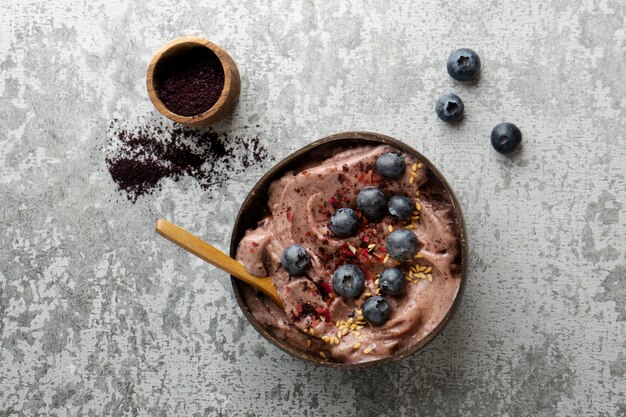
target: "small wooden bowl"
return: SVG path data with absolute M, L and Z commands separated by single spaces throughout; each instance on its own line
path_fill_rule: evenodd
M 226 51 L 204 38 L 192 36 L 185 36 L 173 40 L 164 45 L 155 53 L 148 67 L 146 81 L 148 94 L 153 104 L 161 114 L 178 123 L 193 127 L 207 126 L 215 123 L 224 118 L 232 112 L 238 100 L 241 82 L 238 69 L 234 61 Z M 195 47 L 205 47 L 211 50 L 217 57 L 221 63 L 224 71 L 224 84 L 222 92 L 216 103 L 206 111 L 197 115 L 185 116 L 175 114 L 166 107 L 158 96 L 158 81 L 155 75 L 155 69 L 160 61 Z
M 388 144 L 420 159 L 439 182 L 448 195 L 455 212 L 455 231 L 459 239 L 461 263 L 461 281 L 458 293 L 448 313 L 433 331 L 411 348 L 389 357 L 364 363 L 348 364 L 328 361 L 295 348 L 277 337 L 263 327 L 249 309 L 240 291 L 244 284 L 238 279 L 230 277 L 236 299 L 245 316 L 257 331 L 271 343 L 293 356 L 307 362 L 328 367 L 346 369 L 364 368 L 394 362 L 404 358 L 421 349 L 433 340 L 442 331 L 460 304 L 467 277 L 468 259 L 468 246 L 464 218 L 458 201 L 451 188 L 439 170 L 423 155 L 403 142 L 381 134 L 357 131 L 340 133 L 323 138 L 304 147 L 280 161 L 267 172 L 254 186 L 242 204 L 235 222 L 231 239 L 230 256 L 235 258 L 238 246 L 247 229 L 256 228 L 258 221 L 269 213 L 267 205 L 269 185 L 289 170 L 295 169 L 305 161 L 324 159 L 333 149 L 351 146 Z

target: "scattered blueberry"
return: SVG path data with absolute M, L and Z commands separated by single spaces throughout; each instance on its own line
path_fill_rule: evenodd
M 375 187 L 367 187 L 360 191 L 357 197 L 357 207 L 366 218 L 373 221 L 381 219 L 386 214 L 387 208 L 386 198 L 383 192 L 379 189 Z
M 507 154 L 512 152 L 520 145 L 522 138 L 522 133 L 518 127 L 511 123 L 504 122 L 495 126 L 491 133 L 491 141 L 492 145 L 496 151 L 503 154 Z
M 379 285 L 383 293 L 387 295 L 398 295 L 404 293 L 406 285 L 406 281 L 403 273 L 399 269 L 395 268 L 389 268 L 384 270 L 379 279 Z
M 340 238 L 344 238 L 352 236 L 356 233 L 358 225 L 358 219 L 355 211 L 349 208 L 340 208 L 331 216 L 330 223 L 330 228 L 334 235 Z
M 357 267 L 351 264 L 347 264 L 339 267 L 334 273 L 332 279 L 333 290 L 340 296 L 346 298 L 356 298 L 363 292 L 365 281 L 363 272 Z
M 408 230 L 404 229 L 397 229 L 388 236 L 386 240 L 386 245 L 389 255 L 395 259 L 402 261 L 410 261 L 418 251 L 418 240 L 415 234 Z
M 471 49 L 465 48 L 461 48 L 451 53 L 447 61 L 447 71 L 452 78 L 458 81 L 469 81 L 475 79 L 480 71 L 481 67 L 481 62 L 477 53 Z
M 373 296 L 366 299 L 363 305 L 362 310 L 363 317 L 372 325 L 382 325 L 390 319 L 391 315 L 391 308 L 388 302 L 384 297 L 378 296 Z
M 389 201 L 388 206 L 389 212 L 395 219 L 402 220 L 406 220 L 412 215 L 414 208 L 412 201 L 408 198 L 404 196 L 397 195 L 392 197 Z
M 463 102 L 460 97 L 453 93 L 447 93 L 439 98 L 436 103 L 435 109 L 438 117 L 445 122 L 449 123 L 453 123 L 458 121 L 462 118 L 464 110 L 464 106 Z
M 300 245 L 295 244 L 289 246 L 282 252 L 280 260 L 282 267 L 291 275 L 301 275 L 311 264 L 310 258 L 306 249 Z
M 382 155 L 377 159 L 376 164 L 376 170 L 381 176 L 386 177 L 392 179 L 399 179 L 404 175 L 405 171 L 406 165 L 405 161 L 403 157 L 395 153 L 390 152 Z

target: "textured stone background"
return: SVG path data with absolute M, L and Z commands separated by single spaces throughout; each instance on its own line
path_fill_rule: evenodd
M 329 2 L 267 1 L 30 1 L 2 0 L 0 20 L 0 416 L 126 415 L 247 416 L 395 415 L 408 416 L 501 415 L 505 416 L 626 415 L 626 76 L 626 16 L 622 0 L 480 1 Z M 273 163 L 270 159 L 228 179 L 224 186 L 205 192 L 192 180 L 164 182 L 162 191 L 131 204 L 117 189 L 106 169 L 103 153 L 109 121 L 118 117 L 130 126 L 152 124 L 161 119 L 148 101 L 143 78 L 151 54 L 163 43 L 182 34 L 201 34 L 227 48 L 240 66 L 243 84 L 239 109 L 217 128 L 239 135 L 250 124 L 276 160 L 323 135 L 351 129 L 379 131 L 402 139 L 426 153 L 446 174 L 465 208 L 471 248 L 471 271 L 462 307 L 445 332 L 423 352 L 389 367 L 346 373 L 314 367 L 293 359 L 267 343 L 246 322 L 233 299 L 227 276 L 154 235 L 154 219 L 165 216 L 225 249 L 237 208 L 258 177 Z M 485 68 L 477 85 L 461 85 L 448 78 L 444 65 L 448 52 L 464 45 L 479 51 Z M 503 119 L 517 123 L 524 133 L 523 151 L 511 159 L 497 155 L 487 142 L 490 129 Z M 464 98 L 468 115 L 457 128 L 442 124 L 433 113 L 434 98 L 450 89 Z

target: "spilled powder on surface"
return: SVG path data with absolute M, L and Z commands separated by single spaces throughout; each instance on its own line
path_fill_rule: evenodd
M 184 177 L 193 177 L 204 190 L 224 184 L 232 174 L 240 173 L 247 168 L 266 159 L 268 155 L 267 149 L 261 141 L 259 133 L 246 133 L 218 132 L 211 128 L 197 129 L 155 122 L 148 124 L 134 124 L 114 118 L 107 129 L 107 142 L 105 152 L 105 161 L 109 172 L 118 187 L 131 202 L 136 202 L 140 196 L 150 194 L 159 189 L 161 180 L 167 178 L 178 180 Z

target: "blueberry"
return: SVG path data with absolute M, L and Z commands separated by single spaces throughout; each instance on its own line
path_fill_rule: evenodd
M 477 53 L 471 49 L 465 48 L 461 48 L 451 53 L 447 61 L 447 71 L 452 78 L 458 81 L 469 81 L 475 79 L 480 71 L 481 67 L 481 62 Z
M 389 152 L 382 155 L 377 159 L 376 164 L 376 170 L 381 176 L 386 177 L 392 179 L 398 179 L 402 177 L 405 172 L 406 164 L 404 158 L 398 154 Z
M 389 201 L 388 206 L 389 212 L 395 219 L 402 220 L 406 220 L 412 215 L 414 208 L 412 201 L 408 198 L 404 196 L 397 195 L 392 197 Z
M 387 295 L 398 295 L 404 293 L 406 285 L 404 274 L 400 270 L 396 268 L 389 268 L 384 270 L 379 279 L 379 285 L 383 293 Z
M 464 110 L 464 105 L 462 100 L 456 94 L 452 93 L 447 93 L 439 98 L 436 103 L 435 109 L 438 117 L 445 122 L 449 123 L 453 123 L 458 121 L 462 118 Z
M 418 251 L 418 240 L 415 234 L 408 230 L 404 229 L 397 229 L 388 236 L 386 240 L 386 244 L 389 255 L 395 259 L 402 261 L 410 261 Z
M 291 275 L 302 275 L 304 272 L 311 264 L 310 258 L 306 249 L 300 245 L 295 244 L 289 246 L 282 252 L 280 260 L 282 267 Z
M 373 296 L 366 299 L 363 305 L 362 310 L 363 316 L 370 324 L 378 326 L 383 324 L 389 320 L 391 316 L 391 308 L 387 300 L 380 296 Z
M 349 208 L 340 208 L 331 216 L 330 223 L 330 228 L 334 235 L 340 238 L 344 238 L 352 236 L 356 233 L 358 225 L 358 219 L 355 211 Z
M 507 154 L 512 152 L 520 145 L 522 138 L 522 134 L 519 128 L 513 124 L 505 122 L 494 127 L 491 133 L 491 141 L 492 145 L 496 151 L 503 154 Z
M 365 283 L 364 273 L 357 267 L 351 264 L 346 264 L 339 267 L 334 273 L 332 279 L 333 290 L 340 296 L 346 298 L 357 298 L 363 291 Z
M 379 189 L 375 187 L 366 187 L 360 191 L 357 197 L 357 207 L 366 218 L 373 221 L 381 219 L 386 213 L 387 209 L 386 198 L 383 192 Z

